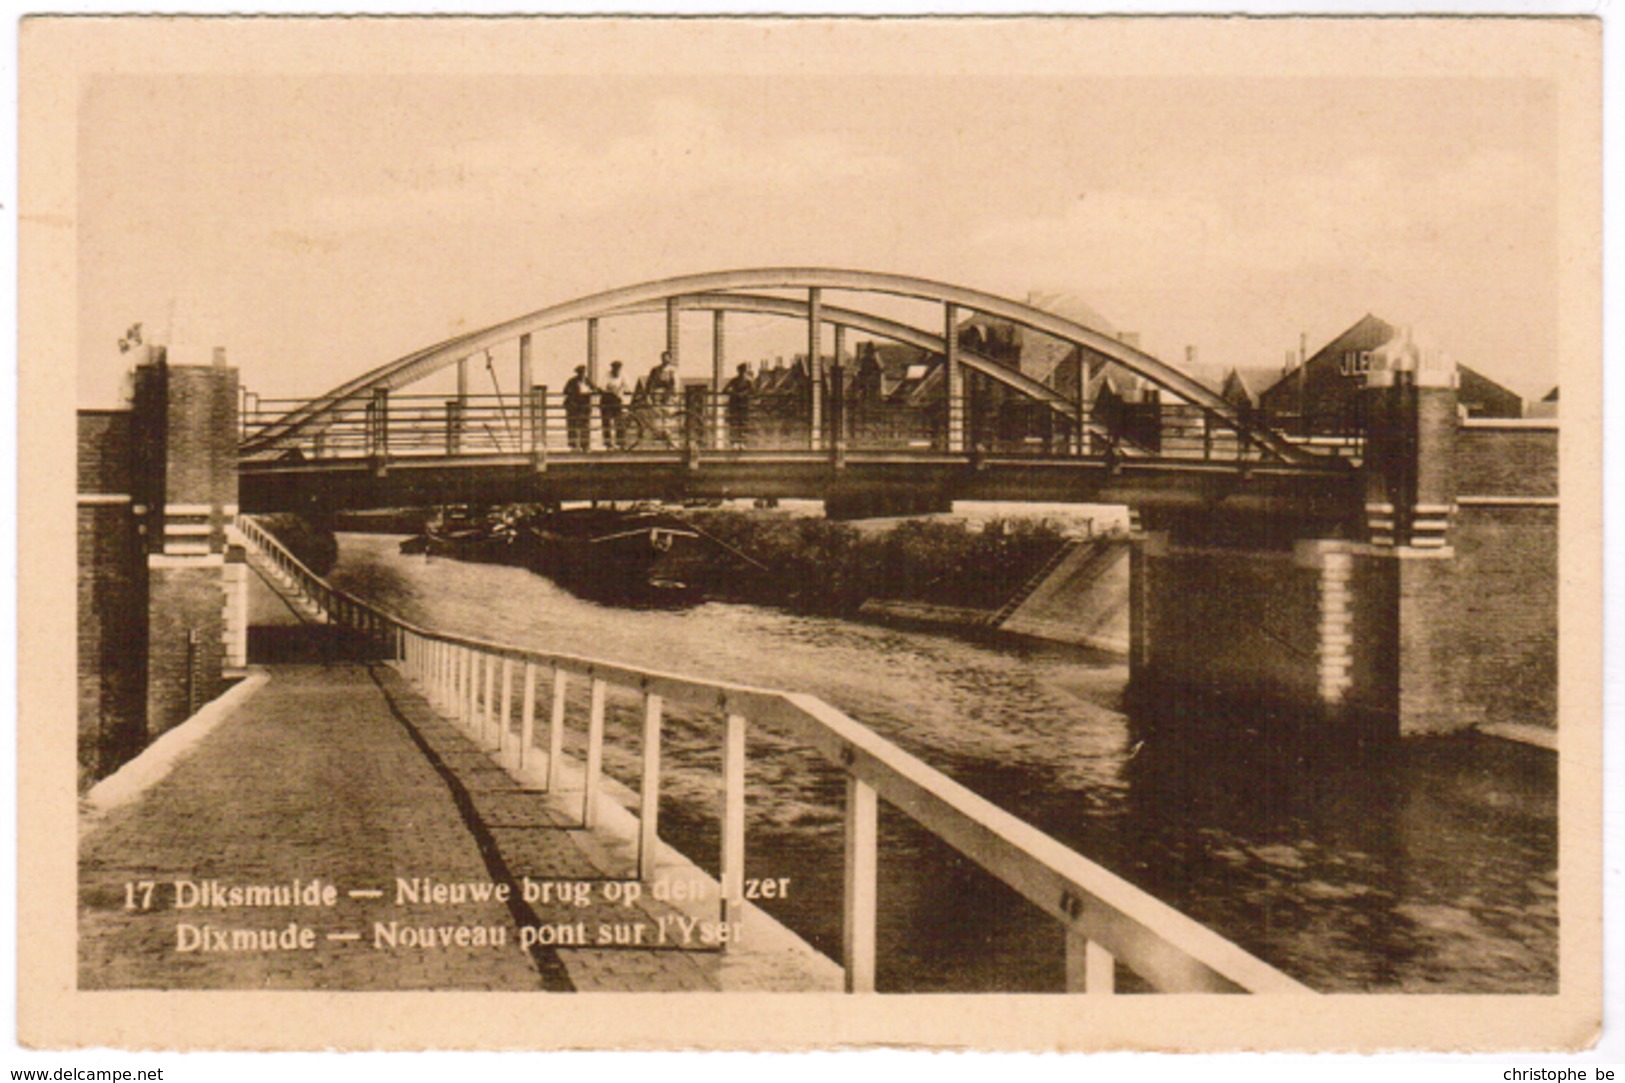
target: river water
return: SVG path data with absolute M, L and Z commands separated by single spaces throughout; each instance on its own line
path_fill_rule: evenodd
M 818 695 L 962 783 L 1319 991 L 1555 992 L 1557 987 L 1556 767 L 1549 753 L 1476 737 L 1407 742 L 1379 757 L 1264 755 L 1247 735 L 1185 747 L 1143 733 L 1119 708 L 1127 668 L 1116 660 L 1060 646 L 993 644 L 739 604 L 709 603 L 683 611 L 635 611 L 587 602 L 522 569 L 398 555 L 398 538 L 346 534 L 333 581 L 415 621 L 456 633 Z M 1056 926 L 1029 904 L 882 805 L 878 985 L 883 990 L 1056 990 L 1062 985 L 1062 937 Z M 840 957 L 843 789 L 840 774 L 783 737 L 754 726 L 748 744 L 747 877 L 789 878 L 788 897 L 759 904 L 828 955 Z M 662 836 L 714 874 L 718 850 L 720 720 L 669 711 L 663 756 Z M 611 698 L 604 768 L 630 785 L 637 781 L 639 712 L 633 700 Z M 584 691 L 577 689 L 571 743 L 579 745 Z

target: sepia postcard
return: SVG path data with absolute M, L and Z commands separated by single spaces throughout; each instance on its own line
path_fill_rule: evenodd
M 19 1040 L 42 1049 L 814 1049 L 886 1045 L 988 1050 L 1584 1050 L 1602 1023 L 1601 30 L 1592 18 L 172 18 L 30 17 L 21 24 Z

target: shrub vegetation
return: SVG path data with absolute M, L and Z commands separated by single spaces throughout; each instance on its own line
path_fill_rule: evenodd
M 905 520 L 882 532 L 863 532 L 848 523 L 812 518 L 783 518 L 730 510 L 706 510 L 689 515 L 695 525 L 764 564 L 770 571 L 740 582 L 740 592 L 756 600 L 820 611 L 852 609 L 871 597 L 983 609 L 998 609 L 1051 558 L 1065 541 L 1062 530 L 1053 521 L 1027 518 L 994 519 L 978 530 L 961 521 Z

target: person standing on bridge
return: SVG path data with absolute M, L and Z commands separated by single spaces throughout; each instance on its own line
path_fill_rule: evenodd
M 749 416 L 754 386 L 748 364 L 740 363 L 736 375 L 725 385 L 727 421 L 730 445 L 736 449 L 745 448 L 749 425 Z
M 563 392 L 568 444 L 571 451 L 586 451 L 590 449 L 590 426 L 593 386 L 587 376 L 586 365 L 577 365 L 574 371 L 574 376 L 565 384 Z
M 663 351 L 659 363 L 651 371 L 645 382 L 646 391 L 661 433 L 669 444 L 673 443 L 676 414 L 675 404 L 677 385 L 677 372 L 670 351 Z
M 670 352 L 666 351 L 661 354 L 660 362 L 651 370 L 646 382 L 651 402 L 656 405 L 666 405 L 672 400 L 676 389 L 676 368 Z
M 619 359 L 611 362 L 608 377 L 600 390 L 600 409 L 602 437 L 606 449 L 616 450 L 625 449 L 627 421 L 622 409 L 630 394 L 628 383 L 622 374 L 623 364 Z

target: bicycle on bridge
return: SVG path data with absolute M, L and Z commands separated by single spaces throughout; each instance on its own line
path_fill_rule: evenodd
M 683 404 L 668 392 L 650 389 L 645 380 L 640 380 L 627 403 L 602 435 L 605 450 L 631 451 L 641 447 L 658 450 L 679 450 L 685 445 L 688 427 Z

